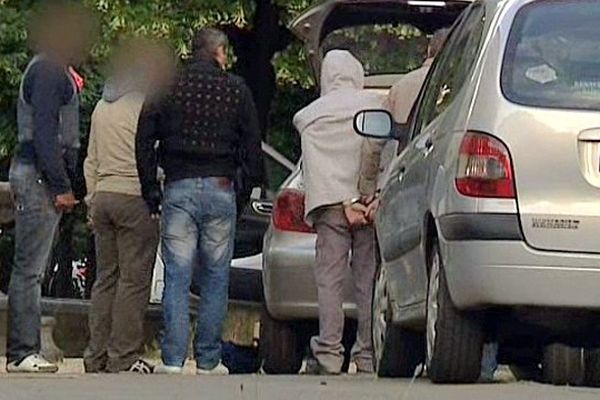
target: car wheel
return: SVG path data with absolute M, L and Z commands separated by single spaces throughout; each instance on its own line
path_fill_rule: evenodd
M 263 371 L 269 374 L 297 374 L 302 366 L 303 356 L 303 350 L 299 336 L 297 325 L 293 322 L 276 320 L 271 317 L 267 310 L 264 310 L 261 316 L 260 340 L 259 345 Z
M 582 348 L 566 346 L 562 344 L 554 343 L 545 346 L 543 351 L 542 370 L 543 381 L 550 384 L 559 385 L 569 385 L 578 386 L 583 385 L 585 378 L 585 361 L 584 352 Z
M 379 377 L 413 377 L 416 368 L 424 359 L 424 334 L 406 330 L 392 324 L 389 294 L 387 284 L 387 274 L 385 268 L 379 267 L 373 293 L 372 312 L 372 322 L 373 358 L 375 371 Z
M 438 383 L 469 383 L 477 381 L 480 376 L 482 352 L 484 340 L 484 334 L 481 322 L 475 315 L 469 313 L 461 312 L 455 308 L 449 293 L 445 272 L 441 260 L 438 243 L 435 242 L 430 260 L 430 273 L 427 304 L 426 346 L 427 352 L 426 362 L 428 374 L 432 381 Z

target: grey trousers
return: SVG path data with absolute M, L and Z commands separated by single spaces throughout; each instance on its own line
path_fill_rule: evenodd
M 351 268 L 354 284 L 354 293 L 358 314 L 358 324 L 357 339 L 352 350 L 352 360 L 357 364 L 359 371 L 372 372 L 371 311 L 372 294 L 376 265 L 374 228 L 369 226 L 352 229 L 349 225 L 341 207 L 333 207 L 316 211 L 315 226 L 317 233 L 315 277 L 318 289 L 319 317 L 319 336 L 311 338 L 311 350 L 321 367 L 330 373 L 339 373 L 343 362 L 344 349 L 342 343 L 344 326 L 343 297 L 343 289 L 348 266 Z
M 92 301 L 89 318 L 90 341 L 84 355 L 84 363 L 87 372 L 117 372 L 126 370 L 139 359 L 144 337 L 144 318 L 149 299 L 152 275 L 159 238 L 159 230 L 158 221 L 151 219 L 147 207 L 141 197 L 121 194 L 100 192 L 96 194 L 92 211 L 96 244 L 97 264 L 97 276 L 92 291 Z

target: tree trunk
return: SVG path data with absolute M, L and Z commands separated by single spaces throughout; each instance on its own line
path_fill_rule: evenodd
M 244 29 L 230 25 L 223 27 L 229 38 L 238 60 L 234 66 L 234 71 L 245 79 L 253 95 L 257 110 L 261 130 L 264 141 L 268 127 L 269 114 L 276 89 L 276 76 L 275 69 L 272 63 L 273 56 L 278 52 L 283 50 L 291 43 L 292 37 L 288 29 L 282 25 L 280 19 L 281 9 L 269 0 L 256 0 L 256 10 L 253 20 L 252 29 Z

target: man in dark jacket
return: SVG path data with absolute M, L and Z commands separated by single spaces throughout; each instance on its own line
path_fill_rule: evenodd
M 83 49 L 87 47 L 87 36 L 80 28 L 88 24 L 84 10 L 78 7 L 53 5 L 42 13 L 40 19 L 33 25 L 39 30 L 31 33 L 37 53 L 26 68 L 21 83 L 17 105 L 18 127 L 18 147 L 10 169 L 10 184 L 16 200 L 15 259 L 9 290 L 9 330 L 7 355 L 8 361 L 7 372 L 56 372 L 58 367 L 40 355 L 41 277 L 49 263 L 53 241 L 57 232 L 62 213 L 71 211 L 77 203 L 72 186 L 79 145 L 79 78 L 69 66 L 84 54 Z
M 143 196 L 152 214 L 157 215 L 162 211 L 162 253 L 165 266 L 165 287 L 163 297 L 165 330 L 162 345 L 162 364 L 155 369 L 155 373 L 180 373 L 187 354 L 189 331 L 189 293 L 193 275 L 199 279 L 200 295 L 196 335 L 194 343 L 198 374 L 227 374 L 228 370 L 221 362 L 221 335 L 227 311 L 229 266 L 232 258 L 236 218 L 236 206 L 233 179 L 238 168 L 243 165 L 250 183 L 256 185 L 261 184 L 263 172 L 260 136 L 255 107 L 249 90 L 242 79 L 223 71 L 227 63 L 227 38 L 221 31 L 203 28 L 195 37 L 193 43 L 193 59 L 180 70 L 169 92 L 160 99 L 146 101 L 139 121 L 136 148 L 137 161 Z M 161 192 L 157 177 L 157 155 L 154 147 L 158 141 L 160 161 L 166 177 L 165 193 L 161 208 Z

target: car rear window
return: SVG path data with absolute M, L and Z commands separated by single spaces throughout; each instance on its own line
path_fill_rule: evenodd
M 600 110 L 600 29 L 600 2 L 587 0 L 542 0 L 527 5 L 517 13 L 509 38 L 505 55 L 501 81 L 504 94 L 510 100 L 520 104 L 543 107 Z

